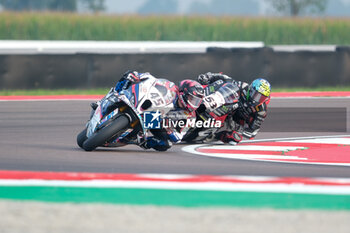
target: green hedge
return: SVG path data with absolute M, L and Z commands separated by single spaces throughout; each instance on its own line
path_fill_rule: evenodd
M 0 40 L 7 40 L 88 40 L 163 40 L 218 41 L 264 41 L 267 45 L 272 44 L 341 44 L 346 45 L 350 44 L 350 19 L 317 19 L 309 18 L 303 19 L 281 18 L 248 18 L 226 17 L 210 17 L 160 16 L 143 17 L 134 15 L 123 16 L 101 15 L 85 15 L 65 13 L 21 13 L 1 12 L 0 17 Z

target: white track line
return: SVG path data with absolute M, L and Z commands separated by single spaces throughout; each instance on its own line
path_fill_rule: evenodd
M 293 184 L 246 184 L 236 183 L 214 182 L 206 182 L 202 183 L 194 182 L 171 182 L 149 181 L 111 181 L 107 180 L 79 181 L 61 181 L 31 180 L 0 180 L 0 186 L 17 186 L 40 187 L 65 187 L 88 188 L 138 188 L 170 190 L 188 190 L 211 191 L 238 191 L 261 192 L 284 193 L 294 193 L 317 194 L 342 195 L 350 195 L 350 186 L 313 185 Z

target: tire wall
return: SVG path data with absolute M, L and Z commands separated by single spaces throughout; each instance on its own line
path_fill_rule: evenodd
M 85 54 L 63 55 L 0 55 L 0 89 L 69 88 L 85 88 L 108 87 L 112 86 L 126 70 L 137 70 L 141 72 L 149 71 L 157 77 L 169 79 L 176 82 L 186 78 L 194 79 L 201 73 L 210 72 L 223 72 L 237 79 L 249 82 L 258 77 L 266 77 L 274 87 L 305 87 L 350 85 L 350 49 L 339 47 L 335 52 L 312 52 L 308 51 L 290 52 L 275 52 L 270 48 L 248 49 L 230 49 L 208 48 L 207 53 L 201 54 L 166 54 L 162 53 L 156 54 Z

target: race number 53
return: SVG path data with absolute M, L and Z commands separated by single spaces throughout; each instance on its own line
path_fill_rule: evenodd
M 216 92 L 208 96 L 203 99 L 204 100 L 203 102 L 207 109 L 210 109 L 208 110 L 212 111 L 217 108 L 224 104 L 224 99 L 223 97 L 220 93 Z
M 210 109 L 211 110 L 215 109 L 217 106 L 217 105 L 213 97 L 209 96 L 207 97 L 205 97 L 204 100 L 206 107 Z

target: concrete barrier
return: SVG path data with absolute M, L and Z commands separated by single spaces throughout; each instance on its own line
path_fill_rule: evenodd
M 335 47 L 334 51 L 327 49 L 319 52 L 314 50 L 308 51 L 296 49 L 292 52 L 266 47 L 238 48 L 210 46 L 202 53 L 186 53 L 182 52 L 176 53 L 169 52 L 165 53 L 85 53 L 63 54 L 0 54 L 0 89 L 64 88 L 81 88 L 110 87 L 117 81 L 126 70 L 137 70 L 142 72 L 149 71 L 157 77 L 166 78 L 176 82 L 185 78 L 195 78 L 201 73 L 210 72 L 223 72 L 237 79 L 249 82 L 258 77 L 266 77 L 274 87 L 298 87 L 331 86 L 350 85 L 350 49 L 346 47 Z

